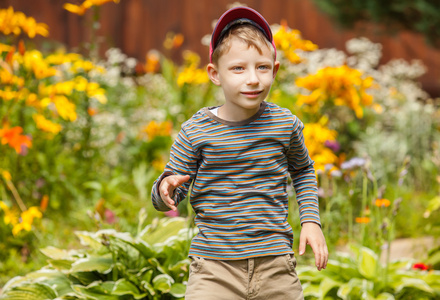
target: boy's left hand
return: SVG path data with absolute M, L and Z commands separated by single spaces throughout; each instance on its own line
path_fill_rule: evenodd
M 308 222 L 303 224 L 300 236 L 299 253 L 301 255 L 305 254 L 306 244 L 310 245 L 315 255 L 315 263 L 318 270 L 325 269 L 327 265 L 328 259 L 328 251 L 324 235 L 323 234 L 321 228 L 318 224 L 312 222 Z

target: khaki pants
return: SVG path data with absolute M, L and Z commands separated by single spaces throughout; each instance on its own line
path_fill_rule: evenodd
M 277 300 L 304 299 L 301 285 L 295 270 L 296 264 L 296 259 L 292 254 L 287 255 L 262 257 L 240 260 L 210 260 L 196 257 L 192 258 L 192 262 L 190 266 L 190 274 L 185 299 L 188 300 L 233 300 L 244 299 L 249 300 L 264 299 Z

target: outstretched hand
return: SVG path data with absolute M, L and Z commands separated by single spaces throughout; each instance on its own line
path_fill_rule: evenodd
M 307 244 L 310 245 L 315 255 L 315 264 L 318 270 L 325 269 L 327 265 L 328 259 L 328 249 L 325 240 L 324 236 L 319 225 L 313 222 L 303 223 L 300 236 L 299 253 L 302 256 L 305 252 Z
M 174 195 L 174 190 L 181 185 L 186 182 L 190 179 L 189 175 L 182 176 L 184 175 L 171 175 L 162 179 L 161 184 L 160 182 L 159 190 L 160 196 L 165 205 L 174 211 L 177 211 L 176 203 L 175 202 L 172 198 Z

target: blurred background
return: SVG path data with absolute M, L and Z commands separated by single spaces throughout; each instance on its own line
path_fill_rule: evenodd
M 289 109 L 303 121 L 305 142 L 315 165 L 319 188 L 320 212 L 323 229 L 331 255 L 328 268 L 320 273 L 312 268 L 314 257 L 310 250 L 298 260 L 298 274 L 304 288 L 306 299 L 440 299 L 440 6 L 437 0 L 382 1 L 378 0 L 276 0 L 268 1 L 138 0 L 0 0 L 0 299 L 183 299 L 189 270 L 188 246 L 197 229 L 193 224 L 194 213 L 186 198 L 175 213 L 156 212 L 151 203 L 151 188 L 168 161 L 170 148 L 183 123 L 202 107 L 220 105 L 225 101 L 220 89 L 209 82 L 206 70 L 210 35 L 214 24 L 224 11 L 234 6 L 247 5 L 261 12 L 271 26 L 281 66 L 267 100 Z M 290 188 L 289 222 L 296 236 L 292 250 L 297 251 L 300 229 L 294 191 Z

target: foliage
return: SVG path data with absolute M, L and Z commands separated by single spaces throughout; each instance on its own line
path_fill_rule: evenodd
M 418 0 L 392 1 L 368 0 L 364 1 L 340 0 L 314 0 L 318 7 L 335 19 L 338 23 L 347 28 L 352 28 L 358 21 L 371 21 L 385 26 L 385 30 L 389 32 L 395 32 L 402 29 L 406 29 L 423 34 L 428 42 L 440 48 L 440 9 L 436 0 Z
M 182 218 L 167 219 L 163 218 L 147 226 L 134 237 L 128 233 L 111 230 L 101 230 L 95 233 L 87 232 L 76 232 L 77 237 L 86 248 L 77 250 L 64 250 L 53 247 L 48 247 L 41 250 L 48 259 L 48 265 L 41 269 L 21 277 L 15 277 L 6 284 L 0 298 L 2 299 L 88 299 L 182 299 L 186 289 L 184 283 L 188 278 L 189 263 L 188 256 L 188 243 L 194 234 L 193 229 L 185 228 L 187 221 Z
M 422 271 L 412 268 L 412 264 L 410 260 L 402 260 L 394 261 L 386 265 L 382 265 L 377 254 L 369 248 L 352 246 L 351 249 L 354 254 L 354 257 L 339 252 L 334 258 L 329 261 L 326 269 L 320 272 L 314 269 L 301 267 L 298 268 L 298 275 L 301 280 L 304 290 L 305 299 L 381 299 L 385 300 L 398 299 L 437 299 L 440 295 L 440 271 Z

